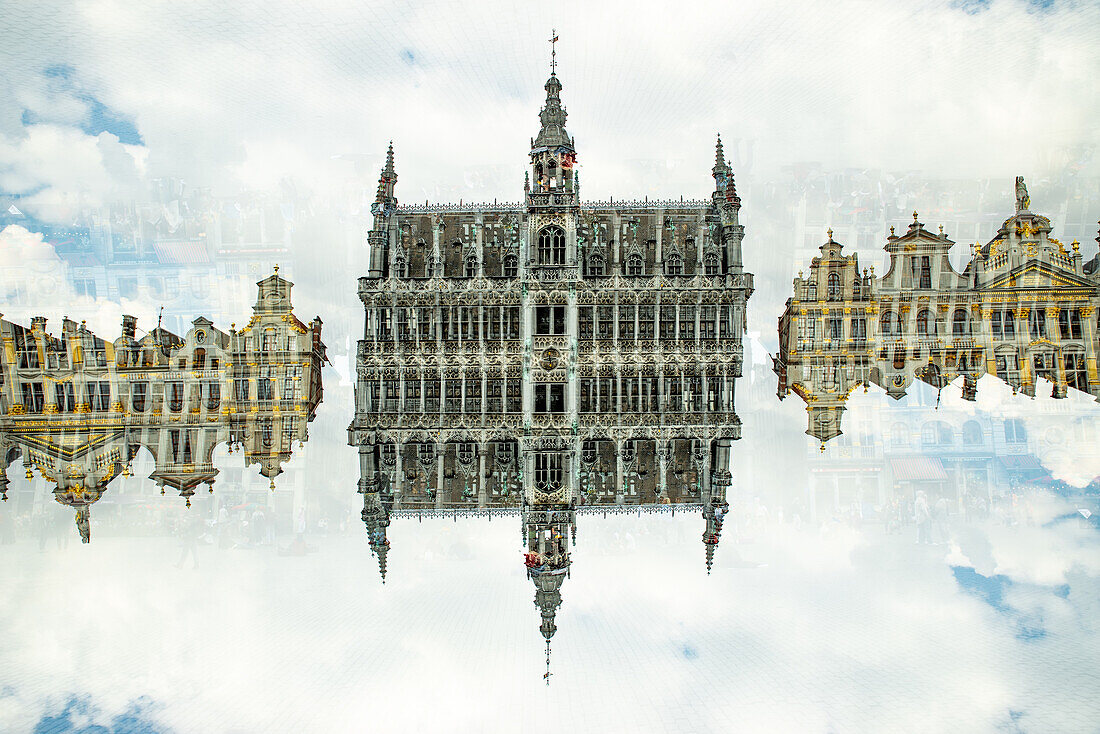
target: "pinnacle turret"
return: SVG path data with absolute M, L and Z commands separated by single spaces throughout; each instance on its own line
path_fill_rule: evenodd
M 381 171 L 376 194 L 376 203 L 381 204 L 389 203 L 393 204 L 397 203 L 394 194 L 394 190 L 397 178 L 394 165 L 394 154 L 392 141 L 390 141 L 387 152 L 385 165 Z
M 731 170 L 725 161 L 723 145 L 719 134 L 717 138 L 716 149 L 716 161 L 711 173 L 716 180 L 716 188 L 723 188 L 723 183 L 722 179 L 730 175 Z

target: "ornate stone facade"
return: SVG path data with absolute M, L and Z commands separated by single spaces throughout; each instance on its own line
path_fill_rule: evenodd
M 367 527 L 390 510 L 472 511 L 514 507 L 524 518 L 527 549 L 549 560 L 532 577 L 545 600 L 554 595 L 569 561 L 564 546 L 576 508 L 675 503 L 721 507 L 730 478 L 730 442 L 740 437 L 741 425 L 734 408 L 734 384 L 741 371 L 745 307 L 754 283 L 742 265 L 740 201 L 718 140 L 712 196 L 701 201 L 583 202 L 573 138 L 567 133 L 558 77 L 550 74 L 537 137 L 532 140 L 523 204 L 398 205 L 392 144 L 379 183 L 369 244 L 369 273 L 358 282 L 367 320 L 357 359 L 356 417 L 349 429 L 349 443 L 359 448 Z
M 0 352 L 0 491 L 7 492 L 6 468 L 20 456 L 30 479 L 34 468 L 55 485 L 55 500 L 75 508 L 83 542 L 89 542 L 88 513 L 114 476 L 129 474 L 131 462 L 142 446 L 156 459 L 152 480 L 175 489 L 188 501 L 202 483 L 212 488 L 218 470 L 213 467 L 212 452 L 217 443 L 228 442 L 231 451 L 243 451 L 246 465 L 259 464 L 261 474 L 273 481 L 291 455 L 293 441 L 307 440 L 307 427 L 322 399 L 321 366 L 326 359 L 319 317 L 306 326 L 293 315 L 290 296 L 293 284 L 275 274 L 258 283 L 258 298 L 248 325 L 225 333 L 201 316 L 183 338 L 158 327 L 138 339 L 136 318 L 124 315 L 121 337 L 109 343 L 67 318 L 58 338 L 46 332 L 46 318 L 33 318 L 31 328 L 0 320 L 3 348 Z
M 1100 301 L 1100 255 L 1085 263 L 1076 240 L 1068 248 L 1050 234 L 1050 219 L 1029 210 L 1030 200 L 1022 178 L 1017 179 L 1016 211 L 986 245 L 973 244 L 971 259 L 961 274 L 952 268 L 948 254 L 954 243 L 940 230 L 938 234 L 926 231 L 914 212 L 912 224 L 902 236 L 891 232 L 885 248 L 890 257 L 890 271 L 879 279 L 871 269 L 861 271 L 855 255 L 847 256 L 831 235 L 811 264 L 809 276 L 794 279 L 794 293 L 779 321 L 780 351 L 774 362 L 780 399 L 793 391 L 806 401 L 809 424 L 806 432 L 824 442 L 838 435 L 847 397 L 857 385 L 876 384 L 898 400 L 916 378 L 939 389 L 961 376 L 963 397 L 974 401 L 979 377 L 993 374 L 1026 395 L 1034 395 L 1036 379 L 1042 377 L 1053 383 L 1053 397 L 1064 398 L 1069 387 L 1100 397 L 1100 381 L 1097 374 L 1097 306 Z

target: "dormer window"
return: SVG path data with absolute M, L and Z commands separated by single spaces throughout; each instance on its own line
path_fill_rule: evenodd
M 597 277 L 605 276 L 605 261 L 603 257 L 599 255 L 594 255 L 589 258 L 587 264 L 587 275 Z
M 476 277 L 478 273 L 478 261 L 476 257 L 470 255 L 465 262 L 465 277 L 470 278 Z
M 633 254 L 627 258 L 627 275 L 632 276 L 641 276 L 644 272 L 644 263 L 642 257 L 637 254 Z
M 407 261 L 403 258 L 396 258 L 394 265 L 395 273 L 396 277 L 404 279 L 408 277 L 408 266 Z
M 683 262 L 682 257 L 678 254 L 671 254 L 666 262 L 666 275 L 683 275 Z
M 704 257 L 704 273 L 708 276 L 715 276 L 719 274 L 719 267 L 718 256 L 711 254 Z
M 827 287 L 828 300 L 832 301 L 841 299 L 841 279 L 838 273 L 833 272 L 828 274 Z

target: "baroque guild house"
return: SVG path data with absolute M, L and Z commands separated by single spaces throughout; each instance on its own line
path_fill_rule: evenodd
M 30 328 L 0 320 L 3 348 L 0 352 L 0 488 L 6 500 L 8 465 L 20 457 L 30 480 L 35 469 L 55 485 L 54 496 L 59 503 L 74 507 L 83 542 L 90 541 L 89 512 L 114 477 L 129 474 L 132 462 L 142 446 L 152 453 L 156 468 L 149 478 L 190 500 L 201 483 L 212 489 L 218 470 L 213 466 L 212 451 L 220 442 L 244 453 L 245 465 L 258 464 L 261 474 L 273 483 L 292 454 L 292 442 L 307 440 L 307 426 L 322 399 L 321 367 L 326 358 L 319 317 L 306 326 L 293 315 L 290 296 L 293 283 L 279 277 L 277 273 L 259 282 L 252 318 L 244 328 L 223 332 L 200 316 L 182 338 L 158 326 L 139 338 L 136 318 L 123 316 L 121 337 L 108 343 L 84 327 L 66 318 L 57 337 L 46 332 L 46 318 L 34 317 Z
M 942 232 L 928 232 L 913 213 L 913 222 L 901 236 L 891 231 L 885 248 L 890 258 L 889 270 L 882 278 L 859 266 L 856 255 L 843 255 L 841 245 L 830 236 L 810 265 L 809 276 L 794 278 L 794 293 L 779 321 L 780 352 L 774 361 L 780 399 L 794 391 L 807 403 L 808 434 L 824 442 L 841 434 L 841 419 L 849 393 L 859 385 L 876 384 L 898 400 L 916 379 L 938 389 L 961 377 L 963 398 L 974 401 L 979 377 L 993 374 L 1016 390 L 1033 397 L 1038 377 L 1050 381 L 1054 398 L 1065 398 L 1069 387 L 1100 398 L 1100 381 L 1097 374 L 1097 306 L 1100 301 L 1100 255 L 1085 263 L 1077 240 L 1068 247 L 1052 236 L 1050 219 L 1030 211 L 1030 200 L 1022 176 L 1016 182 L 1016 211 L 986 245 L 973 244 L 970 260 L 960 274 L 949 264 L 949 249 L 955 244 Z

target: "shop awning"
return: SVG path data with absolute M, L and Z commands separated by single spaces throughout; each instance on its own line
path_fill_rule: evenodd
M 210 258 L 207 253 L 204 242 L 200 240 L 190 240 L 178 241 L 155 241 L 153 246 L 160 264 L 165 265 L 178 265 L 205 264 L 210 262 Z
M 935 458 L 920 456 L 890 459 L 890 463 L 895 481 L 946 481 L 948 477 L 940 460 Z
M 1043 471 L 1043 467 L 1035 456 L 1028 454 L 1026 455 L 1018 455 L 1002 456 L 998 458 L 1002 464 L 1007 470 L 1023 472 L 1032 471 Z

